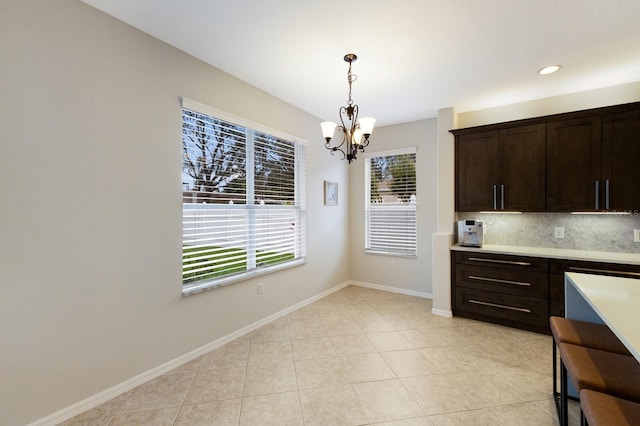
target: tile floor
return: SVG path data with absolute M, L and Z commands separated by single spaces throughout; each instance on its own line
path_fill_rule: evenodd
M 459 318 L 450 319 L 431 315 L 431 300 L 353 286 L 349 286 L 290 314 L 68 421 L 64 425 L 353 425 L 558 425 L 551 389 L 551 337 Z M 572 403 L 571 424 L 578 425 L 578 404 Z

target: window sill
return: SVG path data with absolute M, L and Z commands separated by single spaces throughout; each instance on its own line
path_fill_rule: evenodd
M 229 285 L 234 283 L 251 279 L 256 277 L 265 275 L 287 269 L 300 266 L 306 264 L 306 257 L 281 264 L 257 268 L 251 271 L 222 278 L 209 281 L 205 281 L 188 284 L 183 286 L 182 291 L 182 296 L 188 296 L 205 291 Z
M 381 251 L 367 250 L 365 248 L 365 254 L 370 255 L 376 255 L 394 257 L 398 257 L 412 259 L 417 259 L 417 254 L 405 254 L 386 252 Z

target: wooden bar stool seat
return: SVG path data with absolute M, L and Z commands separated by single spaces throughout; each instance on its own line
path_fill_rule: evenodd
M 584 418 L 590 426 L 595 426 L 606 425 L 625 426 L 640 425 L 640 403 L 630 401 L 587 389 L 580 391 L 580 403 Z
M 607 325 L 594 323 L 553 316 L 550 319 L 550 327 L 553 337 L 552 347 L 553 365 L 553 393 L 559 418 L 561 415 L 561 396 L 557 388 L 557 344 L 562 343 L 567 343 L 620 354 L 631 356 L 630 352 L 611 330 Z M 562 425 L 568 422 L 561 420 Z
M 633 357 L 561 342 L 558 346 L 561 360 L 561 411 L 560 418 L 563 425 L 568 424 L 568 410 L 567 381 L 569 376 L 578 391 L 587 390 L 597 391 L 634 402 L 640 402 L 640 363 Z
M 550 317 L 550 326 L 555 343 L 567 343 L 610 352 L 631 356 L 630 352 L 611 330 L 608 326 L 604 325 L 559 317 Z

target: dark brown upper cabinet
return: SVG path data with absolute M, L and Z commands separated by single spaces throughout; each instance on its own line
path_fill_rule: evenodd
M 456 211 L 545 211 L 545 124 L 527 125 L 496 130 L 456 134 Z
M 602 116 L 602 151 L 603 155 L 602 168 L 602 179 L 604 183 L 604 208 L 609 211 L 623 211 L 637 213 L 640 209 L 640 110 L 612 114 L 606 114 Z
M 560 212 L 577 211 L 637 212 L 640 208 L 640 110 L 635 110 L 569 120 L 558 121 L 547 124 L 547 210 Z
M 455 135 L 455 159 L 456 211 L 476 211 L 571 212 L 639 212 L 640 206 L 640 102 L 626 104 L 481 126 L 450 131 Z
M 600 116 L 554 121 L 547 123 L 546 158 L 547 170 L 547 211 L 554 212 L 585 211 L 595 211 L 605 207 L 600 197 L 601 189 L 601 125 Z
M 455 145 L 456 171 L 455 181 L 456 191 L 456 211 L 473 211 L 494 210 L 496 206 L 496 193 L 495 186 L 498 180 L 498 157 L 499 147 L 498 143 L 499 131 L 484 132 L 465 134 L 457 136 Z

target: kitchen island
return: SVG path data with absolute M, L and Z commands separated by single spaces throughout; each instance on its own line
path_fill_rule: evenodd
M 566 317 L 579 320 L 606 324 L 611 329 L 638 361 L 640 361 L 640 328 L 638 324 L 640 320 L 640 280 L 636 279 L 577 273 L 565 273 L 565 289 Z

